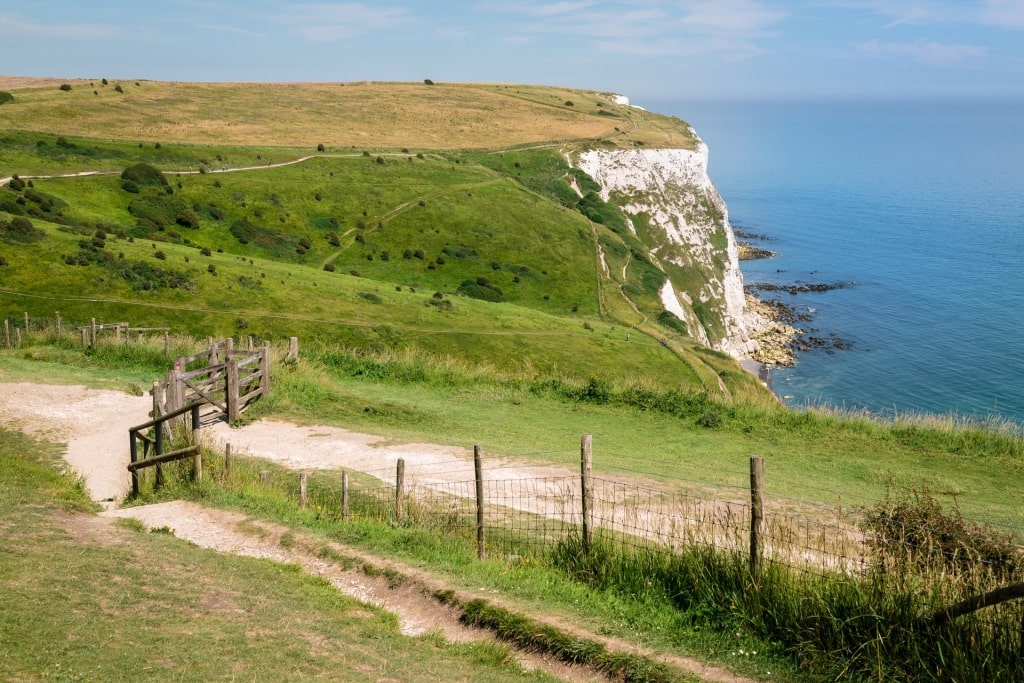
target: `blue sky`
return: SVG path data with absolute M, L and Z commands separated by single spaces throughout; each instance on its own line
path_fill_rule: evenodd
M 6 3 L 0 9 L 0 72 L 8 75 L 201 81 L 423 81 L 475 81 L 549 84 L 621 92 L 640 105 L 644 101 L 788 98 L 1024 97 L 1024 0 L 481 0 L 459 3 L 442 0 L 377 0 L 373 2 L 291 2 L 284 0 L 36 0 Z

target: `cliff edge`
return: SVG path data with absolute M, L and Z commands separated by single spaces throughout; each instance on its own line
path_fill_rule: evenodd
M 664 309 L 685 322 L 689 335 L 702 343 L 739 359 L 754 357 L 760 346 L 756 334 L 773 323 L 762 313 L 747 304 L 736 239 L 728 220 L 727 207 L 708 175 L 708 147 L 694 135 L 697 149 L 595 149 L 579 152 L 569 161 L 599 183 L 601 198 L 620 207 L 629 219 L 630 229 L 647 248 L 652 262 L 667 275 L 659 293 Z

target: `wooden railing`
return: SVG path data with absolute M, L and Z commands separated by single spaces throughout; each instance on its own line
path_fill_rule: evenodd
M 200 415 L 201 403 L 197 402 L 173 411 L 130 429 L 130 462 L 128 469 L 132 478 L 132 492 L 135 497 L 139 495 L 139 469 L 156 466 L 156 477 L 158 486 L 163 483 L 162 464 L 190 457 L 193 458 L 193 477 L 196 482 L 201 481 L 202 459 L 199 443 Z M 164 452 L 165 442 L 170 441 L 171 421 L 184 415 L 190 413 L 191 423 L 191 445 L 171 451 Z M 153 427 L 153 436 L 148 436 L 142 432 Z M 140 459 L 138 443 L 143 442 L 143 452 Z

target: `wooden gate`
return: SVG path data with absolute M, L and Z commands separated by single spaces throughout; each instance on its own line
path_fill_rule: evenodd
M 194 404 L 202 404 L 201 421 L 224 419 L 233 423 L 253 400 L 269 393 L 270 357 L 269 343 L 256 350 L 234 350 L 232 338 L 221 342 L 210 341 L 208 349 L 194 355 L 175 359 L 173 370 L 168 371 L 163 382 L 155 381 L 153 386 L 154 418 L 173 412 Z

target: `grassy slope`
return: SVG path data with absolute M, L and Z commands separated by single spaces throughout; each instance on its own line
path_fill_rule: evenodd
M 295 567 L 207 551 L 162 534 L 145 534 L 125 526 L 106 530 L 102 524 L 86 523 L 84 531 L 70 510 L 92 509 L 83 491 L 42 464 L 56 451 L 52 445 L 37 443 L 15 433 L 0 431 L 0 583 L 4 596 L 0 619 L 0 678 L 6 680 L 203 681 L 236 679 L 259 680 L 345 680 L 460 681 L 549 680 L 545 676 L 525 674 L 512 665 L 502 647 L 447 644 L 433 637 L 410 638 L 400 635 L 394 616 L 340 595 L 327 581 L 311 578 Z
M 126 193 L 115 176 L 33 181 L 34 190 L 53 202 L 62 217 L 40 216 L 87 226 L 74 236 L 54 233 L 40 246 L 0 245 L 0 252 L 12 265 L 0 271 L 0 288 L 30 296 L 5 296 L 4 317 L 26 310 L 40 318 L 60 309 L 69 320 L 124 318 L 138 324 L 172 324 L 195 333 L 289 335 L 395 348 L 412 345 L 511 372 L 648 378 L 668 386 L 696 386 L 717 394 L 723 379 L 735 395 L 764 400 L 768 394 L 726 357 L 706 354 L 682 336 L 648 323 L 657 297 L 637 286 L 628 298 L 613 277 L 599 278 L 596 240 L 627 254 L 621 238 L 566 207 L 567 167 L 551 146 L 550 137 L 606 135 L 610 145 L 628 129 L 630 142 L 684 145 L 692 141 L 682 122 L 621 107 L 594 93 L 518 86 L 332 85 L 188 85 L 144 82 L 123 86 L 145 109 L 111 104 L 109 87 L 96 96 L 78 85 L 69 93 L 53 87 L 15 91 L 16 101 L 0 111 L 10 127 L 28 122 L 42 133 L 8 130 L 0 154 L 0 168 L 47 172 L 124 167 L 139 160 L 174 169 L 261 167 L 238 173 L 170 174 L 174 197 L 154 197 L 194 211 L 199 228 L 183 228 L 170 221 L 161 230 L 141 228 L 129 207 L 154 192 Z M 97 266 L 67 267 L 59 262 L 99 223 L 109 232 L 182 245 L 160 244 L 166 263 L 150 262 L 139 242 L 108 241 L 107 249 L 135 261 L 192 272 L 196 291 L 133 292 Z M 322 158 L 279 168 L 261 168 L 262 163 L 296 158 L 300 150 L 264 146 L 279 136 L 283 119 L 298 131 L 313 123 L 301 117 L 289 118 L 275 108 L 283 105 L 316 112 L 318 124 L 343 137 L 363 129 L 368 99 L 380 105 L 381 131 L 332 140 Z M 437 147 L 540 143 L 540 149 L 509 152 L 365 152 L 391 142 L 388 135 L 409 139 L 433 130 L 444 131 L 445 141 L 425 138 Z M 133 129 L 118 118 L 124 109 L 150 127 L 171 126 L 162 145 L 69 137 L 102 129 L 135 139 Z M 507 303 L 496 307 L 455 295 L 463 281 L 484 278 L 502 290 Z M 216 139 L 231 140 L 237 126 L 254 147 L 196 146 L 198 123 L 217 128 Z M 490 123 L 469 136 L 457 121 L 435 121 L 441 98 L 463 116 Z M 246 117 L 225 103 L 263 94 L 259 117 Z M 241 242 L 229 228 L 243 218 L 262 232 Z M 316 109 L 342 90 L 343 117 Z M 675 340 L 670 350 L 655 346 L 662 335 Z M 640 280 L 633 267 L 623 284 Z M 198 246 L 216 252 L 202 258 Z M 361 283 L 341 274 L 358 274 Z

